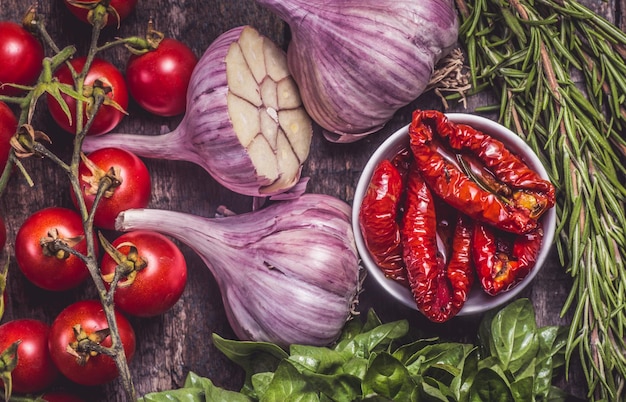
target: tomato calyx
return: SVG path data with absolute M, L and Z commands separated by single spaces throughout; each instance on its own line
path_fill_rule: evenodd
M 12 384 L 13 384 L 11 372 L 16 368 L 18 363 L 17 349 L 22 340 L 18 340 L 13 342 L 9 347 L 0 354 L 0 379 L 4 385 L 5 391 L 4 395 L 6 402 L 10 399 L 12 392 Z
M 116 21 L 118 30 L 120 26 L 121 17 L 115 8 L 110 6 L 110 0 L 102 0 L 98 2 L 74 0 L 66 0 L 69 4 L 75 7 L 88 10 L 87 21 L 92 25 L 98 24 L 102 27 L 108 23 L 109 14 L 113 15 Z
M 16 367 L 17 363 L 17 351 L 18 347 L 22 340 L 18 340 L 13 342 L 9 347 L 0 354 L 0 372 L 10 372 Z
M 127 111 L 110 97 L 108 95 L 113 91 L 111 83 L 102 78 L 99 78 L 94 81 L 92 85 L 84 85 L 83 94 L 86 99 L 86 108 L 88 119 L 91 120 L 95 117 L 99 109 L 103 105 L 110 106 L 116 109 L 122 113 L 128 115 Z
M 164 33 L 159 31 L 154 28 L 154 23 L 152 18 L 149 18 L 146 34 L 144 38 L 135 37 L 131 38 L 125 43 L 125 47 L 133 54 L 138 56 L 146 53 L 153 50 L 157 49 L 160 44 L 165 37 Z
M 83 235 L 69 238 L 63 238 L 55 227 L 48 231 L 48 232 L 46 237 L 40 239 L 40 246 L 42 247 L 42 251 L 45 256 L 58 258 L 63 260 L 69 258 L 72 254 L 71 249 L 85 238 Z
M 106 171 L 102 169 L 90 160 L 85 154 L 81 153 L 81 159 L 91 174 L 90 176 L 86 175 L 82 175 L 81 178 L 87 185 L 85 192 L 86 195 L 97 195 L 101 186 L 104 188 L 104 197 L 109 198 L 113 196 L 115 189 L 121 185 L 123 181 L 121 178 L 121 169 L 117 166 L 113 166 Z
M 34 129 L 32 125 L 28 124 L 24 124 L 18 128 L 18 129 L 14 136 L 10 140 L 10 144 L 15 151 L 15 155 L 19 158 L 24 158 L 32 156 L 43 157 L 42 153 L 39 147 L 41 147 L 40 141 L 51 143 L 50 139 L 44 132 Z
M 135 280 L 139 271 L 147 267 L 148 263 L 147 260 L 140 256 L 136 245 L 131 242 L 122 242 L 116 248 L 110 243 L 100 234 L 101 243 L 106 252 L 110 255 L 117 265 L 115 270 L 108 274 L 102 276 L 103 280 L 109 284 L 113 283 L 118 277 L 118 280 L 124 278 L 124 281 L 118 282 L 117 286 L 124 287 L 130 286 Z M 128 247 L 129 249 L 126 254 L 119 250 L 123 247 Z
M 85 366 L 91 357 L 94 357 L 100 354 L 110 355 L 107 348 L 103 347 L 101 344 L 104 340 L 110 336 L 110 328 L 101 329 L 89 334 L 83 329 L 82 325 L 77 324 L 72 327 L 75 337 L 75 341 L 71 342 L 66 348 L 67 353 L 68 353 L 75 357 L 77 362 L 81 366 Z
M 37 31 L 36 26 L 40 21 L 39 17 L 37 13 L 37 5 L 31 5 L 26 12 L 22 18 L 21 23 L 22 27 L 27 30 L 33 33 Z

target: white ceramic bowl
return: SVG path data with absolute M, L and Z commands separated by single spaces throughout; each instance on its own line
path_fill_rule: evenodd
M 409 146 L 408 125 L 396 132 L 383 142 L 373 154 L 364 168 L 356 188 L 353 204 L 352 221 L 357 248 L 369 274 L 381 285 L 384 290 L 401 303 L 410 308 L 417 309 L 413 296 L 408 288 L 390 279 L 386 278 L 369 253 L 359 227 L 359 213 L 360 207 L 375 168 L 381 160 L 393 158 L 401 149 Z M 491 296 L 484 292 L 476 280 L 465 304 L 457 315 L 461 316 L 482 313 L 499 306 L 515 298 L 533 279 L 541 269 L 550 251 L 553 242 L 556 225 L 556 213 L 555 208 L 551 208 L 541 217 L 544 230 L 544 237 L 535 267 L 531 271 L 524 280 L 508 291 L 495 296 Z M 460 113 L 447 113 L 448 119 L 453 122 L 466 124 L 491 136 L 503 142 L 509 150 L 521 157 L 524 162 L 544 179 L 549 179 L 547 172 L 532 149 L 517 135 L 505 127 L 489 119 L 475 115 Z

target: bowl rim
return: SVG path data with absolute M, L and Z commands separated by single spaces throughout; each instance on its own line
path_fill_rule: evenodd
M 408 144 L 408 131 L 409 123 L 390 135 L 373 153 L 364 167 L 355 189 L 352 211 L 352 223 L 355 240 L 360 257 L 368 272 L 385 291 L 402 304 L 412 309 L 417 310 L 413 297 L 409 289 L 391 279 L 385 277 L 367 250 L 359 225 L 359 211 L 373 172 L 380 160 L 396 153 Z M 542 268 L 552 248 L 556 229 L 556 207 L 547 210 L 541 218 L 544 234 L 541 247 L 535 266 L 526 277 L 514 288 L 492 297 L 480 289 L 480 285 L 475 283 L 467 301 L 456 316 L 465 316 L 483 313 L 511 301 L 530 284 Z M 542 178 L 550 180 L 548 173 L 536 154 L 524 140 L 506 127 L 486 117 L 465 113 L 444 113 L 451 122 L 466 124 L 491 136 L 505 143 L 507 148 L 522 158 L 526 164 L 538 173 Z

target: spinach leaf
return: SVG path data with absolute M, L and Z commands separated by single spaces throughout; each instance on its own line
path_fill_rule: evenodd
M 534 309 L 531 303 L 528 299 L 518 299 L 497 313 L 493 318 L 490 325 L 491 333 L 491 339 L 490 344 L 495 349 L 491 352 L 499 359 L 504 370 L 510 370 L 513 375 L 519 375 L 537 354 L 539 347 L 536 331 L 537 330 L 535 318 Z
M 353 355 L 357 357 L 368 358 L 372 352 L 385 350 L 392 342 L 405 336 L 409 330 L 408 321 L 404 320 L 383 324 L 356 335 L 352 338 L 341 341 L 335 346 L 335 350 L 348 355 Z
M 258 342 L 227 340 L 214 333 L 212 337 L 215 346 L 219 350 L 231 360 L 243 368 L 246 374 L 246 378 L 243 387 L 243 391 L 250 396 L 255 396 L 250 378 L 255 374 L 260 372 L 275 371 L 281 361 L 289 356 L 283 349 L 274 344 L 266 342 Z
M 417 401 L 417 385 L 413 380 L 407 369 L 403 364 L 390 354 L 386 352 L 381 352 L 374 355 L 371 360 L 369 368 L 362 384 L 363 396 L 370 398 L 374 396 L 382 397 L 392 401 Z
M 322 395 L 327 396 L 336 402 L 350 402 L 356 399 L 361 393 L 361 385 L 362 379 L 348 374 L 325 374 L 312 371 L 292 360 L 287 360 L 292 364 L 313 390 L 317 390 Z
M 417 370 L 414 372 L 419 373 L 433 365 L 447 365 L 457 367 L 463 362 L 467 354 L 468 345 L 466 345 L 459 343 L 438 343 L 436 344 L 428 345 L 424 347 L 404 362 L 410 370 Z
M 251 372 L 274 371 L 281 360 L 290 356 L 283 349 L 276 345 L 268 342 L 257 342 L 229 340 L 223 338 L 214 333 L 212 337 L 215 346 L 231 360 L 241 366 L 247 371 Z
M 472 347 L 469 351 L 462 368 L 462 374 L 454 379 L 451 384 L 450 387 L 455 396 L 455 400 L 459 402 L 469 402 L 470 392 L 475 376 L 478 371 L 479 351 L 477 347 Z
M 138 400 L 140 402 L 230 402 L 252 402 L 253 400 L 238 392 L 226 390 L 215 386 L 210 379 L 201 377 L 190 371 L 185 381 L 183 388 L 172 390 L 147 394 Z
M 309 346 L 303 345 L 292 345 L 290 348 L 290 355 L 288 359 L 299 363 L 314 372 L 323 373 L 329 373 L 336 372 L 344 364 L 349 360 L 350 356 L 341 353 L 335 350 L 324 347 Z
M 306 367 L 288 359 L 282 361 L 268 384 L 260 395 L 260 402 L 289 401 L 298 401 L 307 402 L 311 401 L 331 400 L 337 402 L 353 402 L 360 394 L 361 380 L 352 376 L 342 374 L 332 375 L 322 374 L 311 371 Z
M 452 395 L 447 385 L 435 380 L 431 378 L 425 377 L 421 385 L 420 400 L 435 401 L 447 402 L 451 400 Z
M 484 368 L 479 370 L 474 379 L 470 392 L 469 400 L 472 402 L 510 402 L 514 400 L 510 387 L 506 379 L 500 374 L 490 368 Z
M 341 368 L 341 372 L 352 375 L 359 378 L 363 379 L 367 371 L 368 367 L 368 359 L 356 357 L 354 357 L 344 364 Z
M 382 325 L 382 322 L 378 316 L 373 309 L 369 309 L 367 313 L 366 319 L 361 332 L 363 333 L 368 332 L 372 330 L 381 325 Z
M 534 388 L 534 381 L 533 377 L 524 377 L 513 382 L 510 386 L 511 392 L 513 395 L 514 401 L 519 402 L 535 401 L 533 390 Z
M 539 348 L 534 376 L 535 376 L 534 390 L 535 394 L 541 399 L 547 400 L 552 388 L 552 382 L 554 375 L 554 370 L 564 365 L 565 357 L 565 349 L 568 333 L 565 327 L 549 326 L 538 329 Z
M 274 377 L 274 372 L 262 372 L 264 373 L 259 373 L 252 375 L 251 380 L 251 385 L 253 390 L 252 394 L 256 396 L 256 399 L 258 399 L 267 392 L 267 390 L 272 381 Z
M 404 364 L 407 365 L 414 356 L 425 347 L 431 345 L 439 343 L 439 338 L 433 337 L 434 338 L 419 339 L 410 343 L 400 346 L 393 352 L 393 356 Z
M 166 391 L 150 393 L 138 399 L 139 402 L 202 402 L 206 401 L 204 390 L 199 388 L 187 389 L 189 388 L 183 388 Z
M 267 387 L 264 393 L 259 399 L 262 402 L 319 402 L 319 396 L 317 392 L 309 386 L 306 380 L 289 361 L 283 360 L 279 365 L 275 372 L 272 380 Z
M 377 315 L 373 309 L 367 311 L 365 323 L 355 317 L 349 320 L 346 324 L 341 334 L 336 343 L 345 343 L 353 338 L 358 335 L 369 331 L 381 325 L 382 323 L 380 319 Z

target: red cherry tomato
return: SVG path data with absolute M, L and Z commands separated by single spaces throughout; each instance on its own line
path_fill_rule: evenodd
M 82 221 L 78 213 L 70 209 L 58 207 L 49 207 L 36 212 L 26 219 L 18 231 L 15 241 L 15 255 L 18 266 L 27 278 L 37 286 L 47 290 L 56 291 L 68 290 L 77 286 L 88 277 L 89 273 L 83 261 L 76 256 L 65 252 L 56 252 L 49 242 L 55 240 L 61 240 L 82 254 L 86 254 L 87 250 Z M 46 239 L 48 243 L 42 246 L 42 239 Z
M 18 121 L 12 111 L 6 103 L 0 101 L 0 175 L 7 163 L 11 147 L 9 142 L 11 137 L 16 133 Z M 0 69 L 0 74 L 2 73 L 2 69 Z
M 114 360 L 109 356 L 102 354 L 88 354 L 74 349 L 77 338 L 75 331 L 87 336 L 93 337 L 99 330 L 105 330 L 109 328 L 104 311 L 99 301 L 95 300 L 83 300 L 74 303 L 64 309 L 55 319 L 51 326 L 49 341 L 48 345 L 52 359 L 63 375 L 78 384 L 90 386 L 103 384 L 111 381 L 118 377 L 119 373 Z M 115 316 L 127 361 L 131 360 L 134 354 L 136 346 L 136 339 L 134 330 L 128 320 L 121 313 L 116 312 Z M 104 347 L 111 347 L 111 336 L 105 336 L 98 343 Z M 68 348 L 72 348 L 72 353 Z
M 42 70 L 42 63 L 44 56 L 44 51 L 42 46 L 38 39 L 20 25 L 13 22 L 4 21 L 0 23 L 0 63 L 2 66 L 0 69 L 0 84 L 11 83 L 23 85 L 30 85 L 34 84 Z M 9 86 L 0 86 L 0 95 L 16 96 L 20 94 L 22 90 Z
M 103 59 L 95 58 L 85 79 L 84 85 L 89 89 L 99 84 L 110 91 L 107 95 L 110 101 L 114 102 L 125 111 L 128 106 L 128 96 L 127 87 L 123 76 L 115 66 Z M 118 125 L 126 114 L 111 104 L 104 104 L 99 109 L 89 130 L 87 135 L 100 135 L 110 131 Z M 71 123 L 58 102 L 52 96 L 47 94 L 48 108 L 52 117 L 61 128 L 70 133 L 76 133 L 76 100 L 70 96 L 63 94 L 63 98 L 69 107 L 72 116 Z M 72 77 L 68 67 L 64 65 L 55 72 L 55 77 L 62 83 L 73 85 Z M 83 70 L 86 60 L 83 56 L 70 61 L 73 67 L 78 71 Z M 87 125 L 87 102 L 84 103 L 83 124 Z
M 111 0 L 109 8 L 116 10 L 115 11 L 111 10 L 108 12 L 106 26 L 117 26 L 118 22 L 127 18 L 136 6 L 137 0 Z M 89 17 L 90 9 L 96 6 L 101 0 L 82 0 L 78 1 L 72 0 L 64 0 L 65 4 L 72 14 L 82 21 L 91 24 Z M 115 13 L 116 11 L 119 16 L 119 21 Z
M 101 199 L 94 217 L 94 225 L 106 229 L 114 229 L 116 216 L 122 211 L 133 208 L 144 208 L 149 204 L 151 193 L 151 179 L 147 168 L 140 158 L 128 151 L 117 148 L 103 148 L 90 153 L 87 157 L 93 166 L 86 164 L 83 160 L 79 167 L 79 176 L 81 180 L 81 186 L 88 210 L 91 211 L 95 198 L 100 178 L 112 168 L 116 173 L 116 177 L 120 181 L 120 185 L 107 194 Z M 77 205 L 76 196 L 72 191 L 71 195 L 75 205 Z
M 126 280 L 120 281 L 114 295 L 115 305 L 122 311 L 135 316 L 148 317 L 161 314 L 170 309 L 178 300 L 184 291 L 187 279 L 187 266 L 183 255 L 177 246 L 168 238 L 160 233 L 140 230 L 126 233 L 114 240 L 112 244 L 122 255 L 129 256 L 131 249 L 131 244 L 136 250 L 137 259 L 131 259 L 133 267 L 140 268 Z M 117 264 L 109 254 L 105 254 L 101 264 L 101 271 L 103 275 L 114 274 Z
M 6 323 L 0 326 L 0 353 L 7 350 L 15 341 L 21 341 L 17 349 L 17 365 L 11 373 L 13 392 L 20 393 L 28 393 L 39 392 L 50 386 L 58 376 L 58 371 L 51 358 L 48 348 L 49 333 L 50 329 L 48 325 L 40 321 L 32 319 L 17 319 Z
M 156 49 L 141 55 L 132 55 L 129 59 L 126 69 L 126 78 L 130 94 L 142 108 L 153 114 L 167 117 L 182 114 L 186 108 L 186 94 L 192 72 L 198 61 L 197 57 L 189 47 L 183 43 L 171 38 L 164 38 Z

